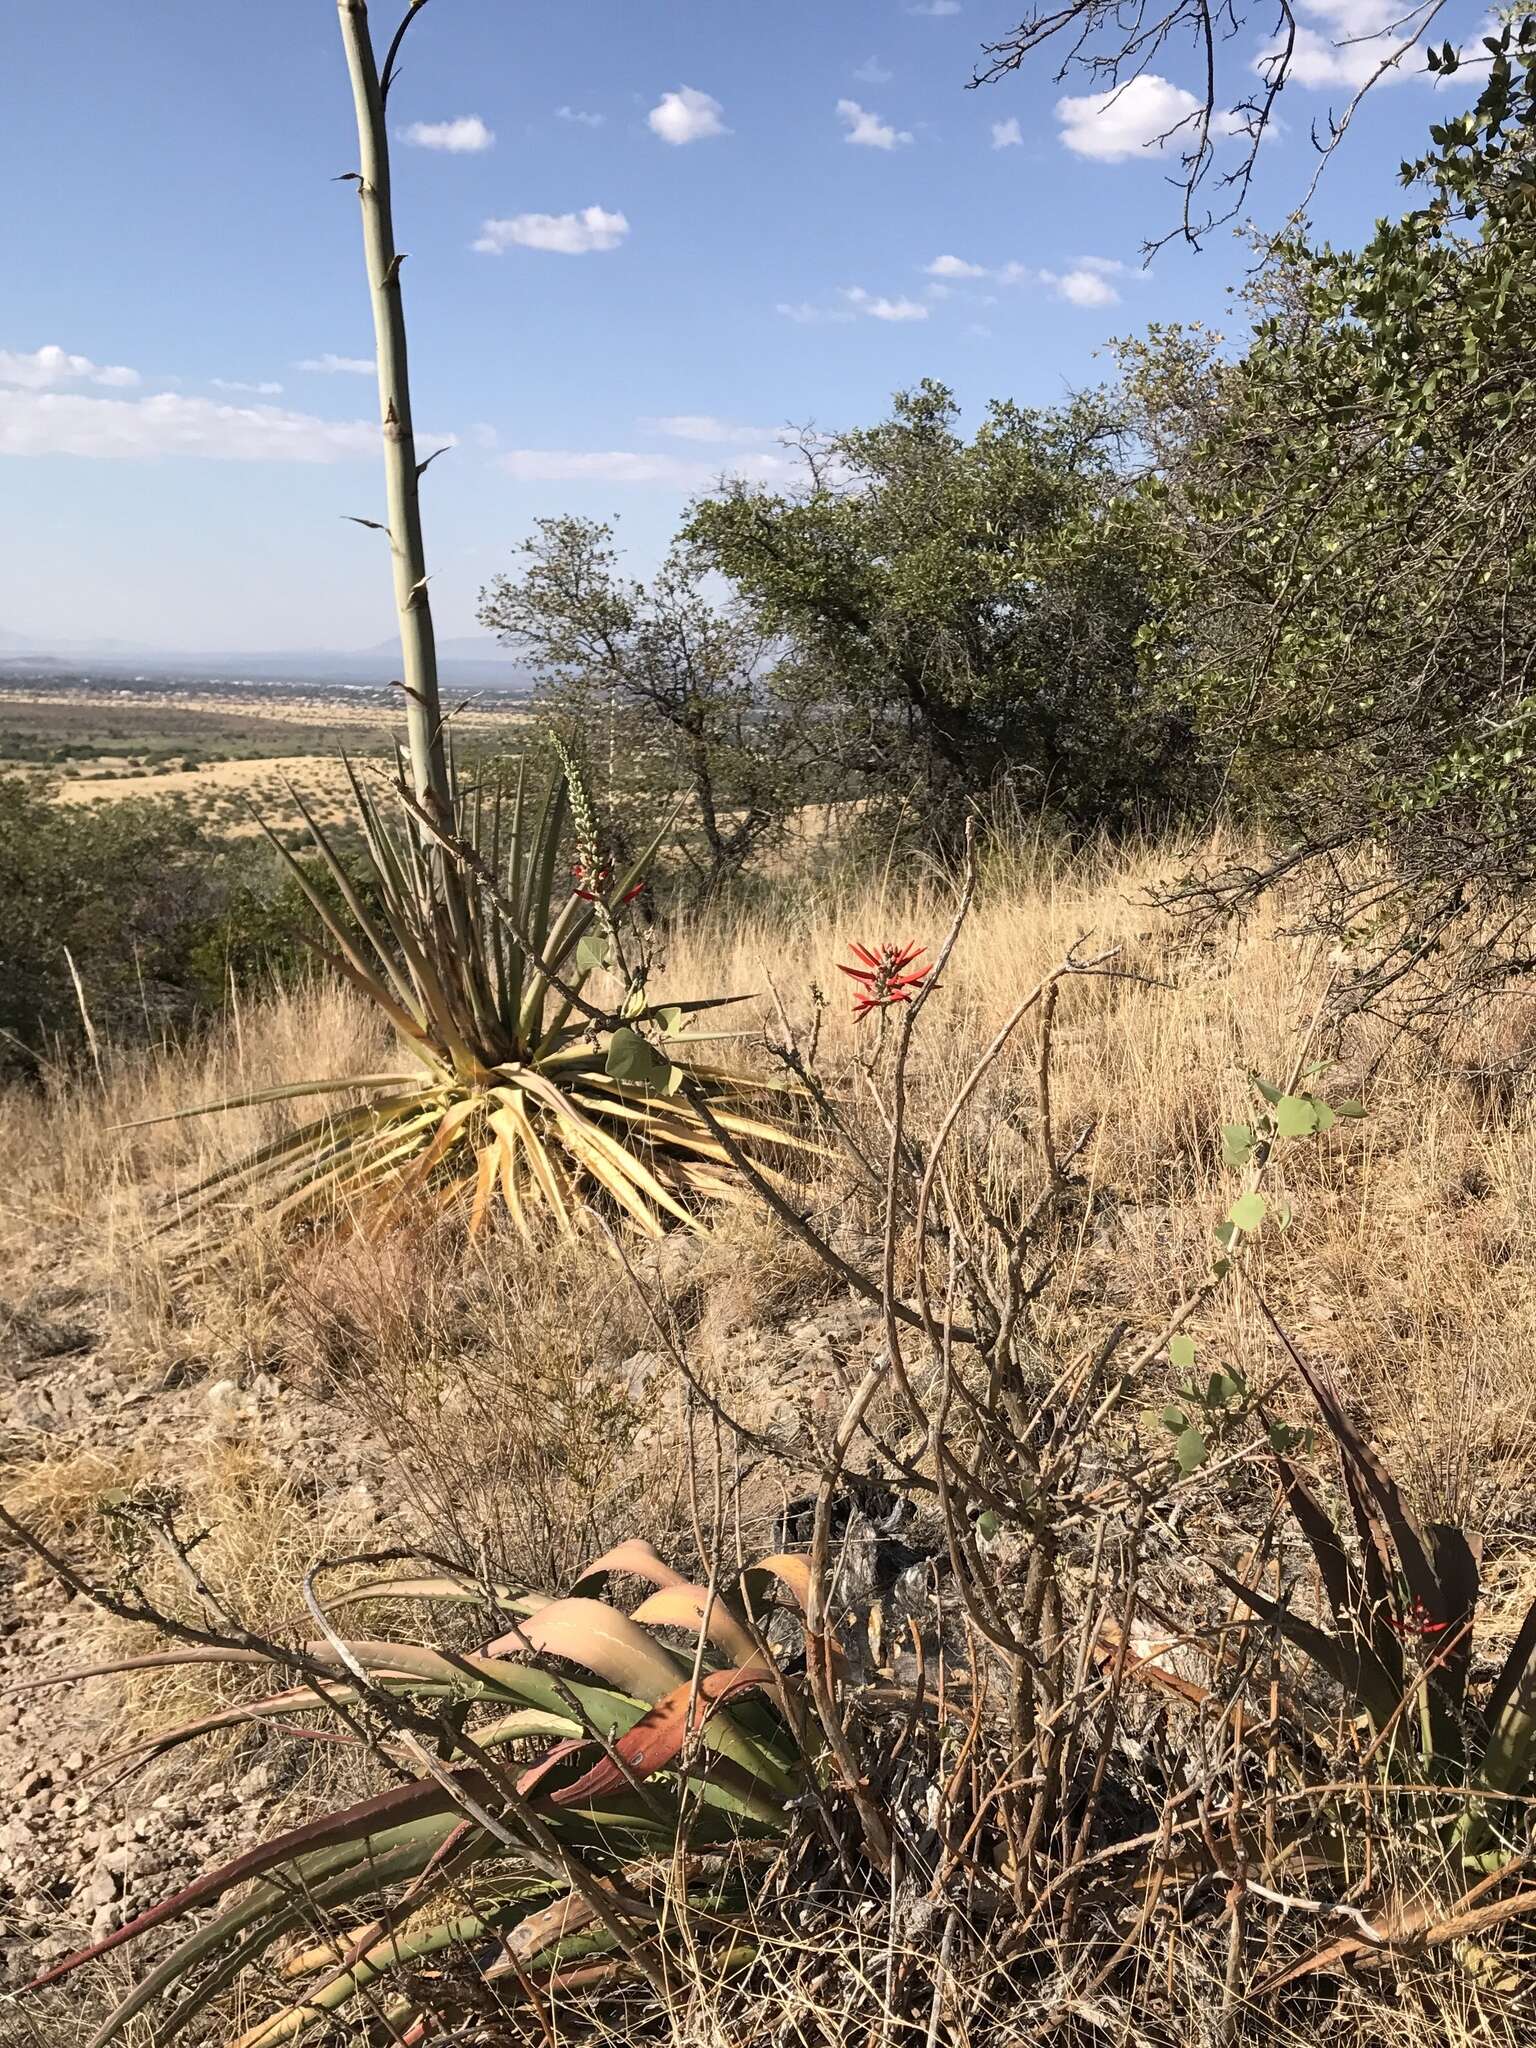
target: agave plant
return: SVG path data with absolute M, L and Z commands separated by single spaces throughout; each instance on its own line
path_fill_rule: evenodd
M 1334 1622 L 1332 1632 L 1258 1592 L 1213 1561 L 1216 1576 L 1345 1691 L 1370 1733 L 1370 1750 L 1389 1776 L 1446 1784 L 1484 1797 L 1459 1800 L 1453 1829 L 1461 1854 L 1488 1869 L 1501 1868 L 1512 1851 L 1499 1843 L 1502 1796 L 1524 1794 L 1536 1769 L 1536 1604 L 1529 1611 L 1488 1689 L 1473 1685 L 1474 1651 L 1481 1592 L 1479 1545 L 1463 1529 L 1448 1523 L 1421 1524 L 1410 1512 L 1400 1486 L 1353 1425 L 1329 1379 L 1306 1360 L 1275 1323 L 1339 1450 L 1344 1487 L 1357 1537 L 1356 1553 L 1288 1456 L 1292 1432 L 1271 1424 L 1271 1439 L 1283 1496 L 1312 1553 Z
M 343 1810 L 318 1815 L 216 1868 L 37 1979 L 33 1992 L 160 1927 L 191 1921 L 194 1929 L 135 1986 L 93 2037 L 93 2048 L 119 2041 L 138 2014 L 155 2011 L 153 2040 L 169 2043 L 230 1986 L 267 1981 L 251 1974 L 285 1941 L 278 1973 L 298 1990 L 239 2037 L 233 2048 L 277 2048 L 365 2002 L 395 2042 L 420 2043 L 467 2000 L 482 2012 L 592 1984 L 591 1958 L 613 1976 L 644 1974 L 658 1916 L 647 1894 L 682 1862 L 692 1941 L 730 1956 L 746 1953 L 744 1876 L 754 1845 L 782 1835 L 791 1802 L 810 1787 L 817 1760 L 781 1710 L 791 1684 L 769 1661 L 752 1619 L 776 1593 L 803 1610 L 809 1582 L 805 1558 L 773 1555 L 744 1574 L 734 1597 L 690 1583 L 638 1540 L 598 1557 L 559 1600 L 449 1577 L 380 1581 L 357 1587 L 329 1605 L 455 1601 L 500 1610 L 503 1630 L 476 1655 L 442 1651 L 417 1642 L 328 1636 L 301 1653 L 329 1673 L 186 1725 L 106 1761 L 169 1749 L 215 1730 L 261 1723 L 280 1729 L 327 1707 L 355 1742 L 361 1713 L 390 1724 L 389 1702 L 408 1703 L 416 1718 L 437 1701 L 438 1764 Z M 255 1649 L 172 1651 L 133 1662 L 261 1662 Z M 653 1590 L 628 1614 L 596 1596 L 615 1578 L 646 1580 Z
M 467 1194 L 471 1229 L 477 1231 L 498 1199 L 524 1238 L 543 1222 L 569 1235 L 581 1210 L 596 1198 L 654 1238 L 672 1221 L 696 1227 L 699 1201 L 740 1197 L 723 1135 L 767 1164 L 787 1151 L 818 1148 L 760 1112 L 787 1088 L 714 1065 L 696 1051 L 716 1038 L 687 1028 L 700 1014 L 740 998 L 711 997 L 658 1006 L 647 999 L 643 967 L 626 959 L 625 918 L 661 843 L 660 833 L 630 869 L 615 875 L 598 849 L 596 825 L 569 764 L 535 795 L 525 761 L 491 788 L 450 777 L 451 819 L 440 823 L 400 782 L 395 823 L 349 761 L 365 862 L 362 882 L 295 792 L 320 867 L 313 873 L 273 837 L 328 936 L 315 950 L 386 1016 L 415 1070 L 299 1081 L 171 1114 L 189 1116 L 327 1094 L 350 1098 L 187 1189 L 188 1199 L 263 1191 L 274 1217 L 333 1210 L 370 1196 L 383 1216 L 411 1192 L 430 1189 L 446 1202 Z M 590 1000 L 589 982 L 601 970 L 614 976 L 621 993 L 606 1010 Z M 577 857 L 563 891 L 557 880 L 573 809 Z

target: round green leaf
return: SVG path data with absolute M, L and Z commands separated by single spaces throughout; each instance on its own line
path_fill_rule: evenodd
M 1254 1133 L 1248 1124 L 1228 1124 L 1221 1127 L 1223 1156 L 1226 1164 L 1234 1168 L 1240 1169 L 1247 1164 L 1254 1147 Z
M 637 1031 L 621 1026 L 610 1037 L 604 1067 L 610 1077 L 649 1089 L 663 1091 L 674 1069 Z
M 1193 1338 L 1184 1334 L 1178 1334 L 1171 1339 L 1168 1348 L 1170 1361 L 1176 1369 L 1187 1370 L 1195 1364 L 1196 1348 Z
M 1181 1471 L 1185 1473 L 1192 1472 L 1205 1461 L 1207 1454 L 1206 1440 L 1199 1430 L 1189 1426 L 1179 1437 L 1174 1448 L 1174 1454 Z
M 1254 1190 L 1241 1196 L 1231 1207 L 1228 1220 L 1238 1231 L 1249 1232 L 1259 1229 L 1267 1210 L 1265 1198 Z
M 1318 1128 L 1318 1106 L 1311 1098 L 1285 1095 L 1276 1103 L 1274 1113 L 1277 1133 L 1283 1137 L 1300 1137 L 1310 1135 Z

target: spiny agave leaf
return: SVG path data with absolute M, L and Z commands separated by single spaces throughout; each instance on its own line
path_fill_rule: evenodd
M 754 1640 L 717 1595 L 712 1602 L 705 1589 L 695 1584 L 656 1590 L 630 1613 L 633 1620 L 648 1627 L 676 1627 L 697 1636 L 702 1626 L 710 1642 L 738 1665 L 751 1664 L 759 1654 Z
M 424 1104 L 441 1100 L 438 1089 L 389 1098 L 342 1113 L 325 1115 L 276 1138 L 178 1191 L 181 1201 L 191 1203 L 219 1190 L 227 1195 L 241 1181 L 263 1173 L 279 1181 L 299 1167 L 308 1177 L 327 1163 L 407 1125 Z
M 1388 1615 L 1375 1605 L 1365 1582 L 1345 1552 L 1342 1541 L 1332 1522 L 1289 1461 L 1278 1453 L 1275 1460 L 1283 1493 L 1317 1563 L 1341 1642 L 1352 1638 L 1359 1651 L 1362 1698 L 1376 1726 L 1383 1726 L 1400 1703 L 1405 1682 L 1401 1641 L 1390 1628 Z
M 109 1127 L 116 1133 L 272 1103 L 352 1090 L 370 1091 L 390 1087 L 411 1087 L 420 1077 L 412 1074 L 387 1073 L 350 1076 L 277 1085 L 211 1103 L 159 1113 L 153 1116 L 129 1120 Z
M 1379 1552 L 1388 1568 L 1393 1547 L 1412 1593 L 1432 1613 L 1440 1606 L 1440 1589 L 1428 1556 L 1426 1539 L 1409 1514 L 1396 1483 L 1350 1420 L 1332 1383 L 1291 1346 L 1293 1360 L 1339 1445 L 1347 1478 L 1367 1521 L 1361 1536 Z M 1390 1547 L 1381 1535 L 1379 1522 L 1372 1528 L 1373 1508 L 1390 1533 Z
M 578 1664 L 609 1683 L 652 1704 L 663 1698 L 679 1680 L 680 1668 L 676 1660 L 629 1618 L 601 1601 L 575 1596 L 553 1601 L 512 1632 L 489 1644 L 486 1656 L 496 1658 L 519 1652 L 555 1655 Z
M 1302 1650 L 1321 1668 L 1347 1689 L 1357 1689 L 1358 1653 L 1348 1648 L 1333 1637 L 1297 1616 L 1286 1606 L 1263 1595 L 1208 1557 L 1205 1562 L 1216 1578 L 1246 1606 L 1277 1629 L 1282 1636 Z
M 492 1119 L 493 1125 L 510 1144 L 514 1142 L 520 1147 L 533 1179 L 564 1235 L 574 1235 L 571 1197 L 562 1174 L 534 1129 L 520 1090 L 496 1087 L 490 1093 L 498 1107 Z
M 354 920 L 369 942 L 402 1003 L 409 1007 L 412 1000 L 412 993 L 396 970 L 388 941 L 376 924 L 354 889 L 349 871 L 306 806 L 297 790 L 290 781 L 287 786 L 321 857 Z
M 475 1184 L 468 1227 L 471 1239 L 477 1238 L 483 1228 L 498 1175 L 499 1140 L 493 1139 L 477 1149 Z
M 530 1073 L 525 1080 L 531 1094 L 554 1112 L 567 1138 L 576 1135 L 587 1148 L 597 1150 L 614 1172 L 631 1182 L 654 1202 L 687 1226 L 696 1222 L 662 1186 L 636 1155 L 628 1151 L 594 1121 L 581 1115 L 561 1092 L 540 1076 Z

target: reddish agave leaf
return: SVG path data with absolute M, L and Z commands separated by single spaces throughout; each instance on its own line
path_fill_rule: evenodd
M 349 1808 L 295 1828 L 207 1872 L 96 1943 L 59 1961 L 22 1989 L 28 1992 L 44 1987 L 127 1942 L 214 1899 L 245 1879 L 259 1876 L 311 1852 L 360 1836 L 366 1837 L 437 1811 L 457 1810 L 450 1793 L 434 1780 L 425 1779 L 389 1788 Z M 480 1802 L 494 1796 L 481 1772 L 461 1770 L 453 1774 Z
M 759 1664 L 745 1669 L 716 1672 L 702 1676 L 696 1689 L 690 1681 L 677 1686 L 611 1746 L 636 1778 L 643 1778 L 674 1764 L 690 1734 L 702 1726 L 709 1711 L 746 1692 L 767 1686 L 773 1676 L 766 1667 Z M 628 1788 L 626 1777 L 613 1758 L 605 1755 L 576 1781 L 551 1793 L 551 1804 L 564 1807 L 588 1803 Z

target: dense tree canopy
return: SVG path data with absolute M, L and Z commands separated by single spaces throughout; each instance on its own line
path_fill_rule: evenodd
M 740 483 L 694 507 L 687 538 L 729 580 L 784 649 L 784 677 L 821 719 L 848 787 L 922 795 L 929 818 L 942 829 L 952 825 L 961 801 L 1006 780 L 1023 800 L 1085 828 L 1147 815 L 1164 802 L 1189 749 L 1180 715 L 1152 702 L 1142 682 L 1136 639 L 1148 616 L 1148 525 L 1125 495 L 1117 461 L 1120 421 L 1113 407 L 1096 395 L 1047 412 L 995 402 L 970 440 L 958 430 L 956 402 L 944 386 L 929 382 L 897 397 L 889 420 L 811 447 L 809 487 L 794 496 Z

